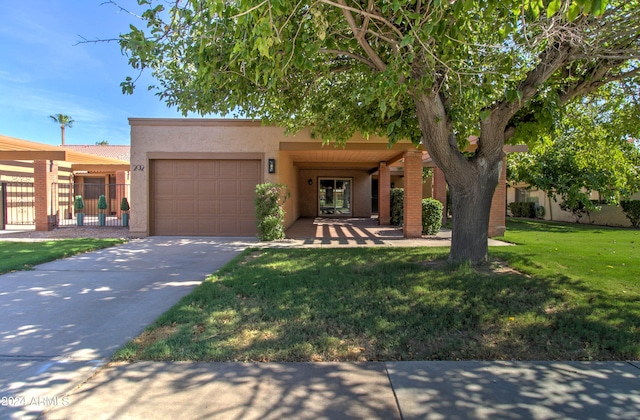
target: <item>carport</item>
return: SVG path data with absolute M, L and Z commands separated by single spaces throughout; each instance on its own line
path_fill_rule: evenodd
M 33 165 L 25 175 L 33 179 L 33 193 L 35 204 L 35 224 L 36 230 L 51 230 L 56 224 L 56 207 L 52 205 L 52 189 L 60 180 L 61 172 L 72 173 L 115 172 L 118 184 L 126 184 L 126 173 L 131 170 L 128 162 L 69 150 L 59 146 L 53 146 L 0 135 L 0 164 L 7 173 L 20 162 L 24 168 L 25 163 Z M 59 170 L 64 167 L 64 171 Z

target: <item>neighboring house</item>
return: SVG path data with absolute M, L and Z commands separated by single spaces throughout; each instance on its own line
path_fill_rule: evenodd
M 64 223 L 74 217 L 73 200 L 74 195 L 81 195 L 85 198 L 86 212 L 97 212 L 96 202 L 99 195 L 104 193 L 108 198 L 108 213 L 119 216 L 119 200 L 124 196 L 128 196 L 129 173 L 128 146 L 53 146 L 0 135 L 0 185 L 4 200 L 2 209 L 4 217 L 0 228 L 6 224 L 35 224 L 37 230 L 47 230 Z
M 433 179 L 425 183 L 422 178 L 422 167 L 434 165 L 423 147 L 416 147 L 409 142 L 401 142 L 390 147 L 386 138 L 353 136 L 344 146 L 324 145 L 306 129 L 288 136 L 283 128 L 262 125 L 260 121 L 233 119 L 172 119 L 130 118 L 131 132 L 131 207 L 137 209 L 131 220 L 130 233 L 137 236 L 157 235 L 190 236 L 252 236 L 256 233 L 254 200 L 256 184 L 268 182 L 286 184 L 291 195 L 285 204 L 285 228 L 301 217 L 371 217 L 375 211 L 381 224 L 389 224 L 389 195 L 392 186 L 405 188 L 405 217 L 404 232 L 406 237 L 421 237 L 421 198 L 431 195 L 446 203 L 446 185 L 442 172 L 435 168 Z M 499 236 L 505 231 L 505 170 L 494 198 L 489 236 Z
M 536 188 L 530 188 L 529 185 L 521 183 L 513 186 L 507 185 L 507 203 L 518 202 L 533 202 L 544 208 L 544 220 L 564 222 L 576 222 L 576 216 L 570 212 L 562 210 L 560 206 L 561 202 L 549 198 L 546 191 L 540 190 Z M 620 206 L 602 204 L 600 211 L 591 212 L 580 218 L 579 222 L 598 225 L 620 227 L 633 227 Z M 590 199 L 595 200 L 600 200 L 598 192 L 592 192 Z M 629 199 L 640 200 L 640 193 L 636 193 Z

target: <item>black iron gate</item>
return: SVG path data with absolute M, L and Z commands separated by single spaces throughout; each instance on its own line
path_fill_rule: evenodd
M 0 185 L 0 193 L 2 205 L 2 222 L 0 226 L 3 230 L 12 226 L 33 225 L 35 222 L 35 192 L 33 183 L 17 182 L 2 182 Z
M 123 196 L 129 202 L 129 185 L 119 184 L 94 184 L 85 182 L 72 184 L 64 183 L 53 184 L 51 201 L 54 208 L 54 213 L 57 217 L 57 226 L 78 226 L 78 213 L 82 213 L 82 226 L 123 226 L 123 212 L 120 208 Z M 83 209 L 77 210 L 73 207 L 77 196 L 82 197 Z M 98 209 L 98 202 L 101 195 L 105 196 L 107 209 Z

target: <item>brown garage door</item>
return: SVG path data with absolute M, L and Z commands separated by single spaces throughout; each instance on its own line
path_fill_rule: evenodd
M 256 185 L 260 182 L 261 164 L 260 160 L 152 160 L 151 165 L 151 215 L 153 235 L 182 236 L 253 236 L 256 232 L 254 198 Z

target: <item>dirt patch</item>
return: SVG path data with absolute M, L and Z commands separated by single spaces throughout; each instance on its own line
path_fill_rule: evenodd
M 516 270 L 511 267 L 505 262 L 501 260 L 495 260 L 486 265 L 478 268 L 477 270 L 482 273 L 488 274 L 507 275 L 514 275 L 527 276 L 524 274 Z
M 260 250 L 252 252 L 251 253 L 244 257 L 244 258 L 240 263 L 240 265 L 245 265 L 248 263 L 253 261 L 259 257 L 262 253 Z
M 10 230 L 0 231 L 0 240 L 14 240 L 37 241 L 56 239 L 81 238 L 107 238 L 130 239 L 129 227 L 62 227 L 47 231 L 37 231 L 33 230 L 15 231 Z
M 434 261 L 429 261 L 421 262 L 420 264 L 423 268 L 430 269 L 444 269 L 448 267 L 448 262 L 445 260 L 432 260 Z
M 499 260 L 493 260 L 487 264 L 474 268 L 477 272 L 488 275 L 517 275 L 526 276 L 526 275 L 510 267 L 505 261 Z M 433 260 L 419 263 L 424 269 L 435 269 L 439 270 L 449 268 L 449 263 L 445 260 Z
M 158 328 L 151 330 L 147 330 L 133 340 L 133 343 L 141 349 L 145 348 L 160 340 L 165 339 L 173 335 L 177 332 L 178 328 L 176 325 L 171 325 L 169 326 L 162 326 Z

